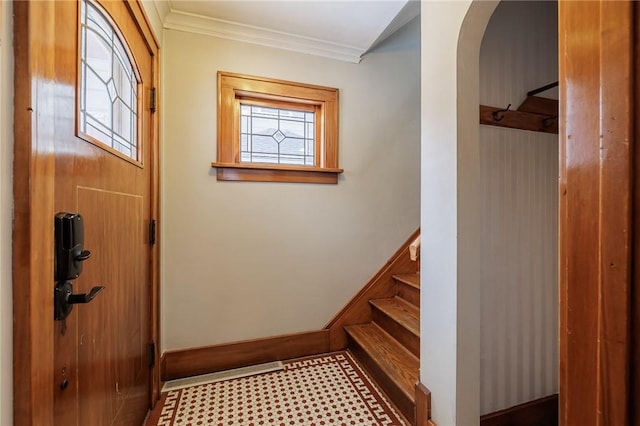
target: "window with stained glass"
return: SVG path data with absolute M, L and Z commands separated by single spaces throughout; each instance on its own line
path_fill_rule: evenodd
M 217 169 L 217 180 L 317 183 L 338 183 L 338 175 L 344 171 L 338 167 L 338 89 L 301 83 L 229 73 L 219 71 L 218 76 L 218 124 L 217 161 L 211 164 Z
M 300 110 L 260 106 L 241 102 L 241 150 L 240 162 L 249 162 L 315 166 L 315 109 Z
M 138 90 L 139 80 L 134 66 L 119 34 L 99 6 L 88 0 L 82 0 L 81 5 L 80 73 L 79 96 L 79 128 L 80 132 L 134 160 L 139 160 L 138 121 Z

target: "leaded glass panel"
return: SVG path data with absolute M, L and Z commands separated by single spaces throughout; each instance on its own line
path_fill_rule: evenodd
M 315 166 L 315 114 L 312 112 L 260 106 L 249 104 L 241 104 L 240 130 L 241 136 L 241 162 L 266 163 L 311 166 Z
M 81 5 L 81 55 L 79 101 L 80 105 L 79 126 L 81 132 L 133 159 L 138 161 L 137 103 L 138 81 L 133 65 L 119 36 L 98 6 L 87 0 L 82 0 Z

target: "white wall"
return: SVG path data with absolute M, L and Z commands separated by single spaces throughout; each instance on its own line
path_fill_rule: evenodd
M 320 329 L 334 316 L 419 226 L 420 50 L 420 24 L 418 18 L 366 56 L 360 65 L 167 29 L 163 37 L 163 112 L 162 301 L 163 350 L 173 350 Z M 234 182 L 219 182 L 209 164 L 216 159 L 216 72 L 220 70 L 330 86 L 340 89 L 340 167 L 346 169 L 337 185 Z
M 479 306 L 480 234 L 479 217 L 480 195 L 478 102 L 480 41 L 497 1 L 458 2 L 430 1 L 422 3 L 421 146 L 421 224 L 422 230 L 421 268 L 422 280 L 421 303 L 421 361 L 420 381 L 432 391 L 432 416 L 438 425 L 445 426 L 478 424 L 480 413 L 480 310 Z
M 481 275 L 481 414 L 489 413 L 548 395 L 557 393 L 558 319 L 557 257 L 558 227 L 558 136 L 482 125 L 480 134 L 481 212 L 482 228 Z M 558 77 L 557 48 L 557 4 L 553 2 L 504 2 L 496 8 L 483 39 L 480 58 L 480 102 L 485 105 L 506 107 L 511 102 L 513 110 L 524 100 L 528 91 L 555 81 Z M 557 89 L 538 95 L 557 99 Z
M 481 412 L 485 414 L 545 396 L 557 393 L 557 320 L 558 314 L 557 283 L 557 231 L 558 135 L 542 135 L 529 132 L 482 126 L 481 133 L 482 218 L 481 321 Z
M 2 2 L 0 42 L 0 425 L 13 425 L 13 417 L 12 326 L 12 215 L 13 207 L 12 184 L 13 142 L 13 59 L 12 36 L 12 2 Z
M 487 27 L 483 38 L 480 53 L 480 102 L 485 105 L 505 107 L 511 103 L 511 109 L 516 109 L 526 98 L 527 91 L 558 81 L 558 38 L 557 1 L 502 1 L 495 10 Z M 558 100 L 558 89 L 554 88 L 535 95 Z

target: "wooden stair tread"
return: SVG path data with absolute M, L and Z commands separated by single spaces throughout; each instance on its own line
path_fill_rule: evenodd
M 419 273 L 416 273 L 412 274 L 401 274 L 393 275 L 393 278 L 419 290 L 420 288 L 420 275 Z
M 416 336 L 420 336 L 420 330 L 419 309 L 413 305 L 399 298 L 395 297 L 396 298 L 380 299 L 374 299 L 370 300 L 370 303 L 389 317 Z
M 381 369 L 387 377 L 393 381 L 409 400 L 415 403 L 415 386 L 418 380 L 419 360 L 405 348 L 394 339 L 375 324 L 370 323 L 366 324 L 354 325 L 345 327 L 346 331 L 353 339 Z

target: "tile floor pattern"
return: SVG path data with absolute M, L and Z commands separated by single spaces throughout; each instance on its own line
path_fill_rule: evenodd
M 159 419 L 150 424 L 161 426 L 231 425 L 236 426 L 311 426 L 332 425 L 405 426 L 404 422 L 347 351 L 342 351 L 323 355 L 287 361 L 282 371 L 197 386 L 169 392 L 160 411 Z

